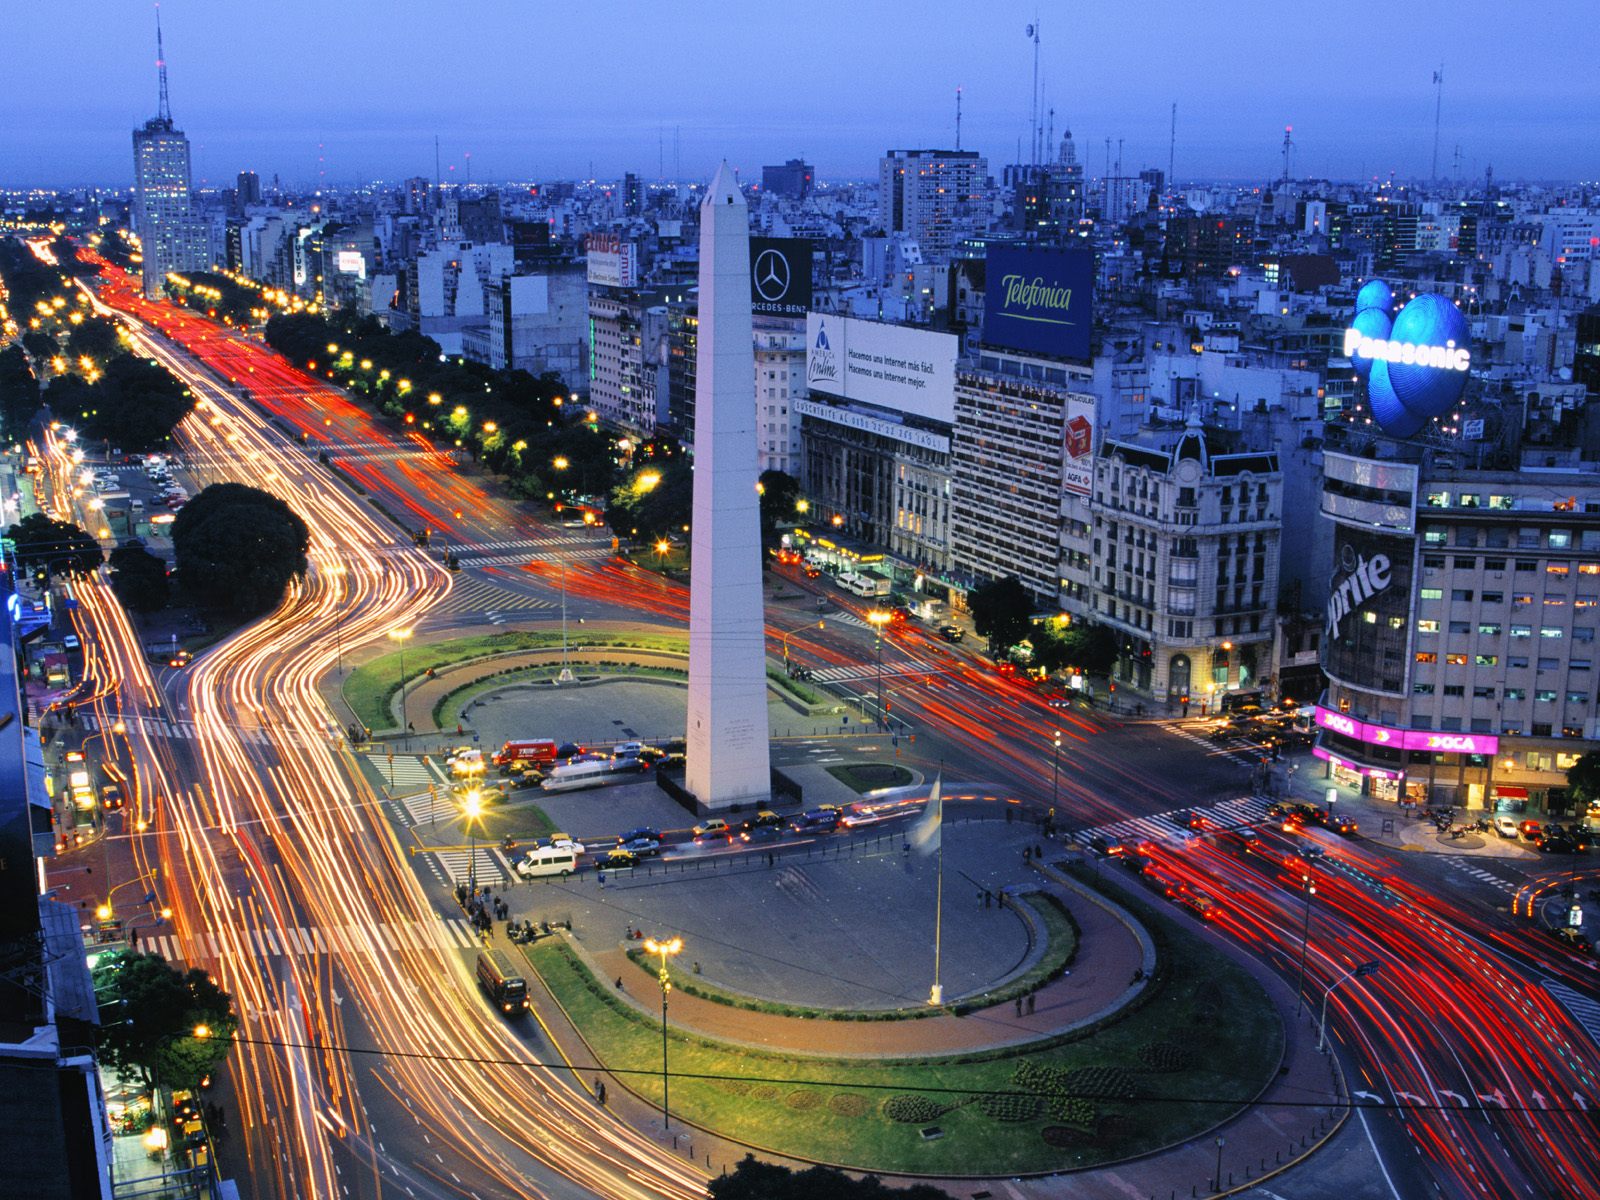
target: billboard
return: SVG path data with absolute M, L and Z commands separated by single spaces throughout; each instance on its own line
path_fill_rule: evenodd
M 365 259 L 359 251 L 353 250 L 341 250 L 336 253 L 335 259 L 337 272 L 355 275 L 365 279 Z
M 1325 614 L 1324 669 L 1332 678 L 1365 689 L 1404 695 L 1409 642 L 1414 549 L 1411 541 L 1335 522 L 1334 537 L 1334 569 L 1330 579 Z
M 752 313 L 760 315 L 795 317 L 805 316 L 812 304 L 812 241 L 804 238 L 770 238 L 752 236 L 750 240 Z
M 954 334 L 811 312 L 807 314 L 807 384 L 812 389 L 949 424 L 953 423 L 955 371 L 959 342 Z
M 1396 298 L 1388 284 L 1375 278 L 1362 286 L 1357 293 L 1354 319 L 1344 335 L 1343 352 L 1358 375 L 1366 380 L 1370 407 L 1380 426 L 1393 437 L 1408 438 L 1420 432 L 1429 421 L 1443 416 L 1461 398 L 1471 366 L 1470 329 L 1457 304 L 1442 295 L 1428 293 L 1415 296 L 1396 312 Z
M 1496 735 L 1402 729 L 1360 721 L 1318 704 L 1315 708 L 1315 723 L 1350 738 L 1367 743 L 1420 751 L 1458 753 L 1492 756 L 1499 752 L 1499 739 Z
M 984 345 L 1049 356 L 1088 360 L 1091 354 L 1094 259 L 1091 251 L 1042 249 L 992 245 L 987 248 L 985 305 L 981 340 Z
M 612 287 L 633 288 L 637 286 L 636 245 L 622 241 L 616 234 L 592 233 L 585 236 L 588 282 Z
M 1093 483 L 1093 438 L 1097 407 L 1096 396 L 1071 392 L 1066 398 L 1063 491 L 1083 496 L 1091 495 Z

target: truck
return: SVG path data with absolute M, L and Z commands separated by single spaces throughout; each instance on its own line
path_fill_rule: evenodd
M 541 766 L 554 763 L 557 757 L 557 743 L 548 739 L 507 740 L 491 760 L 502 774 L 508 774 L 513 763 L 529 763 Z

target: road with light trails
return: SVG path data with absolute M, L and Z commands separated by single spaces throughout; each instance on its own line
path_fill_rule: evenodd
M 565 1075 L 526 1064 L 553 1054 L 541 1036 L 517 1036 L 478 999 L 467 955 L 451 943 L 339 738 L 316 684 L 334 665 L 336 636 L 347 650 L 411 625 L 449 591 L 451 577 L 368 511 L 291 443 L 187 358 L 135 327 L 135 346 L 183 377 L 200 402 L 177 434 L 188 458 L 236 465 L 232 476 L 283 496 L 311 528 L 310 573 L 278 609 L 156 686 L 137 640 L 103 580 L 88 580 L 74 589 L 98 676 L 96 710 L 133 784 L 132 840 L 145 873 L 159 871 L 186 959 L 213 972 L 236 998 L 243 1021 L 232 1067 L 252 1194 L 263 1197 L 380 1195 L 399 1187 L 413 1195 L 687 1197 L 703 1195 L 703 1177 L 691 1165 L 611 1118 Z M 133 718 L 177 710 L 196 723 L 191 760 L 169 740 L 158 747 Z M 339 952 L 265 955 L 263 946 L 290 946 L 301 928 L 340 928 L 347 946 Z M 214 958 L 196 948 L 200 930 L 224 950 Z M 354 1055 L 327 1047 L 372 1047 L 379 1055 Z M 246 728 L 262 731 L 266 745 L 241 737 Z M 383 930 L 407 930 L 399 945 Z

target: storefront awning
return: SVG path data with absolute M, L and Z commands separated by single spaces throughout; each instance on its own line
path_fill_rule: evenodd
M 1518 786 L 1510 786 L 1496 785 L 1493 790 L 1494 797 L 1518 800 L 1528 800 L 1528 792 L 1526 788 Z

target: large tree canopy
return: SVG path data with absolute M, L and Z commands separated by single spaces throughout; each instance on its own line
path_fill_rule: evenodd
M 291 580 L 304 575 L 309 536 L 305 523 L 284 501 L 269 493 L 238 483 L 209 485 L 180 510 L 171 527 L 178 575 L 182 585 L 199 603 L 245 616 L 257 615 L 280 603 Z
M 798 1172 L 786 1167 L 759 1161 L 749 1154 L 737 1166 L 733 1174 L 711 1179 L 709 1190 L 714 1200 L 950 1200 L 949 1194 L 925 1183 L 905 1189 L 890 1188 L 873 1176 L 857 1179 L 833 1168 L 819 1166 Z
M 238 1025 L 230 997 L 201 969 L 179 972 L 154 953 L 128 956 L 112 969 L 99 996 L 108 1018 L 101 1028 L 101 1051 L 114 1068 L 129 1074 L 140 1074 L 174 1087 L 192 1087 L 225 1059 Z
M 992 653 L 998 654 L 1018 644 L 1028 637 L 1031 627 L 1030 619 L 1034 608 L 1032 597 L 1016 575 L 982 585 L 968 593 L 967 599 L 977 632 L 988 640 Z
M 151 612 L 161 609 L 167 604 L 169 593 L 166 562 L 140 546 L 123 546 L 112 551 L 108 559 L 112 570 L 111 584 L 118 597 L 127 608 L 140 612 Z
M 78 525 L 55 520 L 42 513 L 32 513 L 8 530 L 6 536 L 15 543 L 17 564 L 25 571 L 43 567 L 53 574 L 81 574 L 95 571 L 105 559 L 98 542 Z

